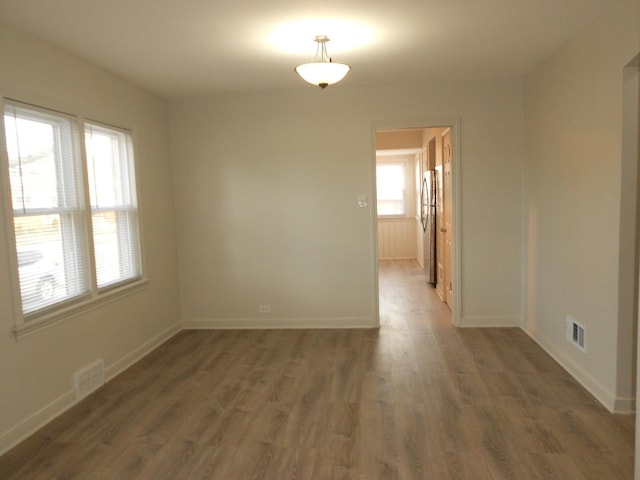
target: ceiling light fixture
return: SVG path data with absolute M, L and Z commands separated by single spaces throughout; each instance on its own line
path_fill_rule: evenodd
M 315 57 L 312 62 L 303 64 L 296 67 L 295 70 L 302 79 L 311 84 L 319 86 L 323 89 L 329 85 L 336 83 L 343 79 L 350 70 L 350 66 L 346 64 L 333 62 L 326 52 L 326 42 L 330 41 L 328 36 L 323 35 L 321 36 L 316 36 L 314 40 L 318 44 Z

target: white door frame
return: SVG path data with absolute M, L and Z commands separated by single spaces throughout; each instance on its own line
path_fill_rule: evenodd
M 454 231 L 453 237 L 452 264 L 453 301 L 452 310 L 452 324 L 458 328 L 460 324 L 462 299 L 461 266 L 461 209 L 461 195 L 460 180 L 462 168 L 462 164 L 460 152 L 461 122 L 459 117 L 425 117 L 427 118 L 384 120 L 373 121 L 371 125 L 371 169 L 372 173 L 371 196 L 371 221 L 372 229 L 371 236 L 372 240 L 371 253 L 372 270 L 374 274 L 373 289 L 375 325 L 380 326 L 379 309 L 379 286 L 378 253 L 377 204 L 376 175 L 376 130 L 413 129 L 432 128 L 449 126 L 452 130 L 452 144 L 453 148 L 452 163 L 452 208 Z

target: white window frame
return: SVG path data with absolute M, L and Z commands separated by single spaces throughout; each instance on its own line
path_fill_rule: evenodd
M 126 170 L 126 176 L 119 176 L 121 190 L 124 198 L 111 205 L 94 205 L 97 201 L 90 192 L 88 193 L 90 214 L 105 212 L 114 212 L 118 217 L 120 237 L 118 243 L 119 257 L 128 257 L 135 262 L 135 272 L 126 277 L 115 281 L 100 285 L 97 277 L 96 280 L 98 291 L 104 291 L 138 279 L 142 276 L 142 267 L 140 243 L 140 235 L 135 167 L 135 158 L 133 150 L 133 139 L 130 131 L 98 122 L 85 120 L 83 134 L 86 135 L 88 129 L 95 128 L 98 133 L 112 137 L 112 142 L 117 144 L 120 161 L 118 166 L 120 171 Z M 95 236 L 92 231 L 92 242 L 94 265 L 97 269 L 97 256 L 95 250 Z M 134 220 L 126 222 L 120 213 L 125 213 Z M 91 160 L 87 151 L 86 158 L 87 171 Z M 128 241 L 131 237 L 136 241 L 132 246 Z M 122 141 L 116 139 L 116 135 L 122 135 Z M 87 172 L 87 183 L 90 176 Z
M 140 209 L 136 201 L 136 215 L 137 243 L 139 263 L 139 275 L 118 283 L 110 284 L 101 289 L 97 287 L 87 169 L 86 151 L 84 139 L 85 131 L 85 116 L 66 108 L 62 109 L 27 101 L 17 98 L 0 96 L 0 109 L 2 116 L 0 123 L 0 176 L 3 210 L 5 221 L 6 240 L 9 251 L 10 278 L 14 311 L 14 336 L 19 340 L 44 328 L 70 319 L 121 297 L 135 293 L 148 285 L 149 281 L 146 275 Z M 76 179 L 75 189 L 79 191 L 82 213 L 78 216 L 85 233 L 88 265 L 76 265 L 76 268 L 85 269 L 85 273 L 88 277 L 88 289 L 86 293 L 27 314 L 23 313 L 18 267 L 16 236 L 14 225 L 14 217 L 17 213 L 13 210 L 4 118 L 6 104 L 14 104 L 36 112 L 64 117 L 71 119 L 74 139 L 74 147 L 78 149 L 75 160 L 81 167 L 81 179 Z M 139 191 L 135 150 L 135 135 L 131 129 L 112 126 L 103 122 L 86 119 L 87 122 L 122 132 L 129 135 L 128 147 L 132 156 L 133 194 L 139 198 Z M 46 213 L 58 213 L 48 209 Z

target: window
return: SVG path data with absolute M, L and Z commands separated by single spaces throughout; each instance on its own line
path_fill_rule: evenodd
M 87 244 L 82 195 L 81 166 L 78 160 L 77 139 L 74 140 L 75 124 L 72 118 L 14 104 L 6 104 L 4 119 L 16 247 L 18 259 L 18 273 L 23 313 L 27 314 L 61 301 L 88 293 Z
M 127 132 L 90 123 L 85 123 L 85 143 L 81 142 L 81 123 L 75 117 L 11 101 L 5 101 L 4 112 L 5 141 L 16 251 L 17 276 L 24 321 L 34 319 L 47 308 L 74 300 L 95 297 L 105 287 L 139 278 L 141 274 L 131 137 Z M 81 158 L 87 158 L 86 170 Z
M 406 197 L 406 163 L 379 163 L 376 167 L 377 207 L 377 214 L 380 216 L 403 216 L 407 215 Z
M 85 137 L 92 223 L 93 241 L 97 282 L 99 288 L 138 277 L 140 273 L 140 260 L 138 240 L 136 195 L 131 138 L 127 133 L 88 122 L 85 127 Z

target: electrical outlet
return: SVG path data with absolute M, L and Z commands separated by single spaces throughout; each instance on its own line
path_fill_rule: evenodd
M 258 309 L 259 313 L 270 313 L 271 311 L 271 306 L 269 305 L 259 305 Z

